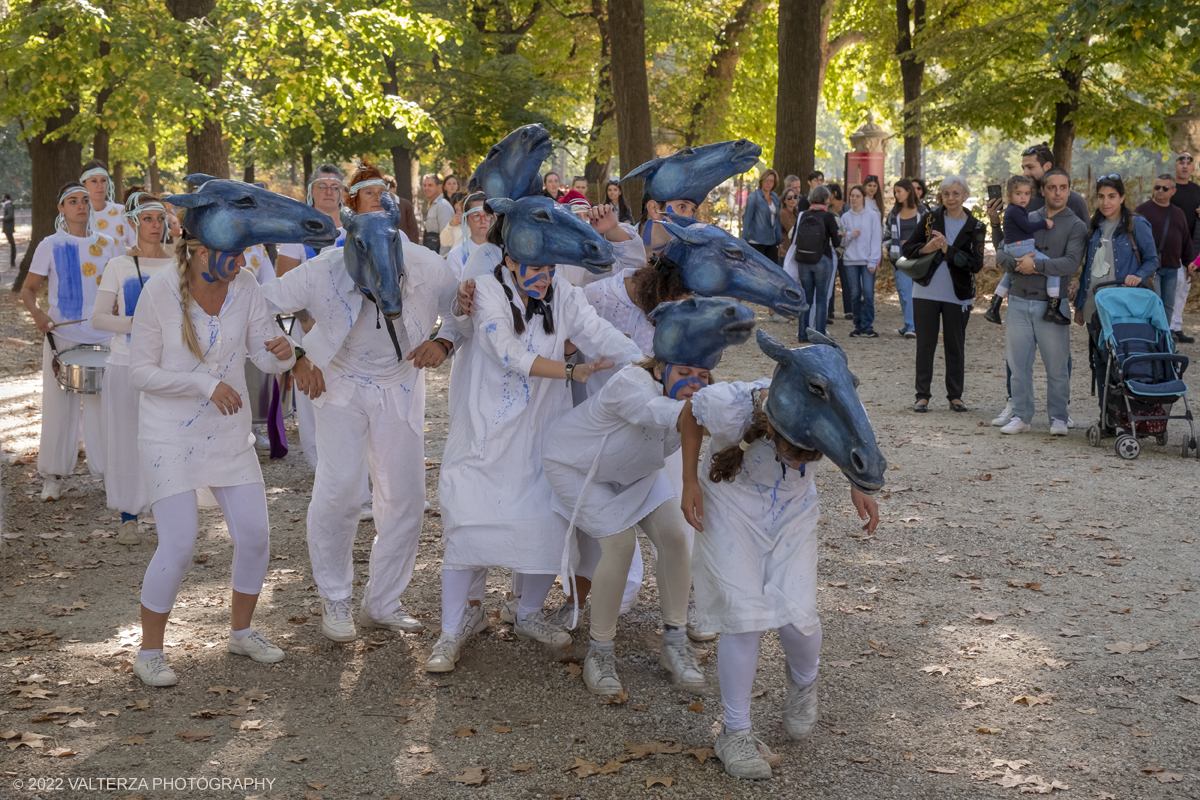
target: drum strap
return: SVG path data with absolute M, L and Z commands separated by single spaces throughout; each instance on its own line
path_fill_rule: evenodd
M 144 288 L 144 280 L 141 272 L 140 271 L 139 256 L 133 256 L 133 260 L 135 264 L 135 269 L 137 270 L 139 281 L 140 288 Z
M 404 358 L 392 320 L 384 317 L 383 321 L 386 325 L 387 330 L 392 341 L 399 361 L 403 362 Z M 376 307 L 377 317 L 377 329 L 380 329 L 380 314 L 377 302 L 372 293 L 359 289 Z

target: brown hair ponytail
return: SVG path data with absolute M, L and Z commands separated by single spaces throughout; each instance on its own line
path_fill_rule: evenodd
M 776 438 L 765 413 L 760 410 L 754 410 L 750 426 L 741 439 L 747 446 L 763 438 L 773 441 L 778 454 L 805 463 L 819 460 L 822 456 L 819 451 L 806 450 L 795 446 L 781 437 Z M 742 469 L 745 452 L 740 445 L 731 445 L 713 454 L 709 474 L 710 481 L 714 483 L 733 480 Z
M 190 314 L 190 307 L 193 301 L 190 280 L 190 255 L 194 248 L 200 246 L 199 241 L 185 234 L 176 249 L 177 268 L 179 276 L 179 289 L 181 298 L 182 316 L 182 327 L 181 334 L 182 342 L 195 357 L 203 363 L 205 359 L 205 355 L 200 345 Z

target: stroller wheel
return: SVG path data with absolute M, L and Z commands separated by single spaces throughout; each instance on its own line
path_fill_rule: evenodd
M 1183 441 L 1182 448 L 1182 458 L 1186 460 L 1189 456 L 1189 452 L 1191 448 L 1192 440 L 1185 436 Z
M 1168 442 L 1168 435 L 1166 431 L 1155 435 L 1156 443 L 1160 446 L 1166 446 Z
M 1090 446 L 1097 447 L 1100 445 L 1102 437 L 1101 431 L 1099 425 L 1091 425 L 1087 431 L 1087 439 Z
M 1134 435 L 1127 434 L 1123 434 L 1116 439 L 1115 445 L 1115 449 L 1118 456 L 1125 460 L 1134 460 L 1140 455 L 1140 444 Z

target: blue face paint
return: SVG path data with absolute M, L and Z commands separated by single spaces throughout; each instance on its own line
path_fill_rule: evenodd
M 519 271 L 522 290 L 530 297 L 537 299 L 542 299 L 548 291 L 555 271 L 555 267 L 551 266 L 548 274 L 544 273 L 540 273 L 530 278 L 526 277 L 529 269 L 527 265 L 521 264 Z M 538 283 L 545 287 L 541 288 Z
M 229 279 L 236 269 L 235 263 L 244 251 L 240 250 L 232 251 L 221 251 L 209 250 L 209 270 L 201 276 L 210 283 Z
M 698 377 L 694 376 L 683 378 L 675 382 L 668 387 L 668 383 L 670 379 L 670 375 L 673 365 L 667 365 L 666 369 L 663 376 L 663 384 L 668 397 L 672 399 L 678 399 L 677 395 L 683 388 L 689 385 L 694 385 L 699 389 L 704 387 L 704 382 Z

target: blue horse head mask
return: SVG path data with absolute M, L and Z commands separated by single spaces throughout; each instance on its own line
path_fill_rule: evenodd
M 668 364 L 695 367 L 711 370 L 718 364 L 725 348 L 746 342 L 755 326 L 753 312 L 738 302 L 724 298 L 691 297 L 682 300 L 660 303 L 647 317 L 655 326 L 653 345 L 655 358 Z
M 834 341 L 810 328 L 807 333 L 812 346 L 791 350 L 761 329 L 757 333 L 759 348 L 777 363 L 766 405 L 767 416 L 776 432 L 793 445 L 825 454 L 861 491 L 872 493 L 883 487 L 887 464 L 878 446 L 873 430 L 857 393 L 858 379 L 849 371 L 847 355 Z
M 167 196 L 164 201 L 187 209 L 183 227 L 210 250 L 222 252 L 239 252 L 262 243 L 302 243 L 317 250 L 335 243 L 336 229 L 330 218 L 304 203 L 244 182 L 215 178 L 202 174 L 186 175 L 187 182 L 200 186 L 196 193 Z
M 685 199 L 701 205 L 712 190 L 729 178 L 742 174 L 757 163 L 762 151 L 761 147 L 745 139 L 739 139 L 692 148 L 686 147 L 669 156 L 654 159 L 641 165 L 622 177 L 621 181 L 644 179 L 643 193 L 657 202 Z
M 488 154 L 471 175 L 467 187 L 468 191 L 483 191 L 488 199 L 507 198 L 514 200 L 538 194 L 542 186 L 539 172 L 541 163 L 550 156 L 552 149 L 551 137 L 544 127 L 539 123 L 523 126 L 513 131 L 489 149 Z
M 500 225 L 506 254 L 519 263 L 529 266 L 548 266 L 558 264 L 581 266 L 593 273 L 599 274 L 607 272 L 615 260 L 611 244 L 597 233 L 592 227 L 548 198 L 540 196 L 532 196 L 514 200 L 505 198 L 489 199 L 488 204 L 498 216 L 495 224 Z
M 668 215 L 676 222 L 663 222 L 664 227 L 673 237 L 661 254 L 665 268 L 679 267 L 684 284 L 689 291 L 702 296 L 726 296 L 763 305 L 785 315 L 797 316 L 808 309 L 802 288 L 780 268 L 744 241 L 713 225 L 701 223 L 676 215 Z
M 373 297 L 380 313 L 390 321 L 401 317 L 402 303 L 400 280 L 404 273 L 403 241 L 399 232 L 400 213 L 389 192 L 384 192 L 381 198 L 383 211 L 356 214 L 348 208 L 341 209 L 341 217 L 346 234 L 343 250 L 343 257 L 347 272 L 358 288 Z

